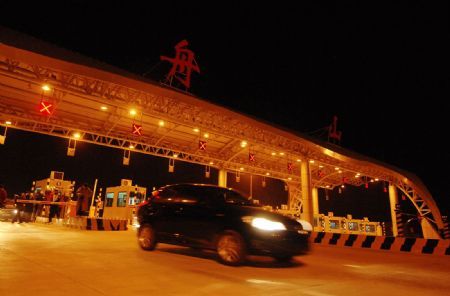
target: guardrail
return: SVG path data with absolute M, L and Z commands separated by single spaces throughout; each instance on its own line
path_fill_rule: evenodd
M 450 255 L 450 240 L 444 239 L 430 239 L 416 238 L 394 237 L 389 237 L 366 235 L 332 233 L 318 232 L 313 232 L 311 236 L 311 242 L 315 244 L 327 245 L 328 246 L 361 248 L 379 250 L 420 254 L 446 255 Z

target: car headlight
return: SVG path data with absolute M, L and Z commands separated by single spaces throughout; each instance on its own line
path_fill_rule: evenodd
M 243 221 L 248 223 L 252 225 L 254 227 L 262 230 L 269 231 L 282 230 L 286 230 L 286 228 L 284 224 L 280 222 L 272 221 L 268 219 L 264 218 L 260 218 L 250 217 L 247 216 L 242 218 Z
M 302 226 L 303 230 L 312 232 L 313 231 L 313 227 L 312 226 L 308 221 L 300 219 L 296 219 L 296 221 L 300 223 Z

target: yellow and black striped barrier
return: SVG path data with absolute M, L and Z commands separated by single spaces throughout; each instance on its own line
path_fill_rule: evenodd
M 374 236 L 367 235 L 345 234 L 318 232 L 313 232 L 311 236 L 311 242 L 315 244 L 343 247 L 348 247 L 370 249 L 383 250 L 388 251 L 421 254 L 446 255 L 450 255 L 450 240 L 446 239 L 428 239 L 418 238 L 396 237 Z

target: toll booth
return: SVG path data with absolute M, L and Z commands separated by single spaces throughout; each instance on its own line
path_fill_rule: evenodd
M 360 219 L 353 219 L 351 214 L 346 217 L 340 217 L 334 216 L 333 212 L 329 212 L 327 216 L 323 214 L 319 214 L 314 216 L 314 232 L 325 232 L 347 234 L 371 235 L 374 236 L 382 236 L 382 227 L 380 222 L 369 221 L 367 217 Z
M 146 195 L 146 187 L 140 187 L 136 185 L 132 185 L 132 180 L 122 179 L 120 186 L 112 187 L 108 187 L 106 190 L 103 215 L 103 218 L 114 219 L 127 219 L 131 224 L 136 211 L 136 206 L 142 201 L 143 201 Z
M 35 181 L 33 181 L 32 191 L 35 193 L 39 191 L 43 193 L 47 190 L 60 192 L 62 196 L 69 197 L 73 197 L 73 192 L 75 184 L 75 181 L 64 180 L 64 172 L 51 171 L 49 178 Z

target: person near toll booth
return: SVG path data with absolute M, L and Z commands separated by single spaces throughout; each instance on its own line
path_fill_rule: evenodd
M 54 217 L 58 218 L 59 214 L 59 205 L 55 204 L 51 204 L 50 207 L 49 215 L 49 219 L 48 222 L 51 223 L 52 223 L 53 216 Z M 60 195 L 58 191 L 56 191 L 53 193 L 52 202 L 59 202 L 60 200 Z
M 98 197 L 96 201 L 96 207 L 97 217 L 102 217 L 103 215 L 103 202 L 101 198 L 102 197 Z
M 32 220 L 33 222 L 36 221 L 37 216 L 41 215 L 42 209 L 43 209 L 43 205 L 38 203 L 34 205 L 34 207 L 32 216 Z M 38 201 L 44 201 L 44 197 L 41 191 L 39 190 L 38 190 L 35 195 L 35 200 Z
M 24 211 L 24 207 L 23 203 L 18 203 L 17 200 L 20 199 L 20 198 L 18 194 L 15 194 L 14 197 L 14 201 L 15 207 L 17 211 L 11 222 L 13 223 L 17 221 L 19 224 L 23 222 L 23 220 L 22 216 Z
M 1 208 L 5 207 L 6 203 L 7 196 L 7 192 L 4 186 L 5 185 L 0 184 L 0 208 Z
M 92 191 L 88 186 L 87 184 L 84 184 L 78 188 L 76 194 L 77 192 L 77 215 L 80 216 L 88 216 L 89 212 L 90 205 L 90 201 L 92 197 Z

